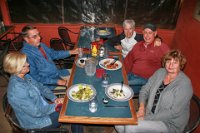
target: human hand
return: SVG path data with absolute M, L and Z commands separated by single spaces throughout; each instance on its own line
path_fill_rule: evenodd
M 57 104 L 55 108 L 56 113 L 57 112 L 60 112 L 62 105 L 63 104 Z
M 137 113 L 137 118 L 143 120 L 145 115 L 145 108 L 142 108 L 140 107 Z
M 113 47 L 116 47 L 114 48 L 120 51 L 122 51 L 122 46 L 121 45 L 117 45 Z
M 56 98 L 54 102 L 56 104 L 62 104 L 64 100 L 64 98 Z
M 156 38 L 154 42 L 154 47 L 159 46 L 161 46 L 162 41 L 158 38 Z
M 70 55 L 78 54 L 79 52 L 78 53 L 78 48 L 71 50 L 69 50 Z
M 67 80 L 61 80 L 60 78 L 57 82 L 58 85 L 67 86 Z

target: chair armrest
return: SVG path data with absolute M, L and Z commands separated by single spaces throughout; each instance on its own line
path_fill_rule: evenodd
M 74 34 L 79 34 L 79 32 L 74 32 L 67 28 L 68 31 Z

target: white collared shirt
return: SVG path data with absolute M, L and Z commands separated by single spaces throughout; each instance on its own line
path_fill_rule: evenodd
M 131 51 L 133 47 L 137 42 L 135 39 L 136 33 L 134 30 L 132 37 L 131 38 L 127 38 L 125 37 L 122 41 L 121 39 L 122 53 L 123 57 L 125 58 L 127 54 Z

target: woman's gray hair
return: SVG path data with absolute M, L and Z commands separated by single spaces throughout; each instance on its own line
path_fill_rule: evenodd
M 124 27 L 127 25 L 131 25 L 132 28 L 135 28 L 135 21 L 131 19 L 126 19 L 125 21 L 124 19 L 123 26 Z

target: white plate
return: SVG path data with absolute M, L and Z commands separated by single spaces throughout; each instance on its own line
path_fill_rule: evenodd
M 99 30 L 98 29 L 97 34 L 101 36 L 106 36 L 111 34 L 111 32 L 107 30 Z
M 127 85 L 123 84 L 123 88 L 121 83 L 112 83 L 114 84 L 110 84 L 105 90 L 105 94 L 111 99 L 115 101 L 127 101 L 129 100 L 134 96 L 134 92 L 133 92 L 132 88 Z M 117 93 L 113 94 L 113 89 L 115 89 L 118 93 L 120 90 L 122 86 L 122 88 L 123 92 L 119 94 L 123 94 L 120 96 L 116 96 L 115 94 Z
M 76 84 L 67 89 L 67 95 L 70 100 L 76 102 L 87 102 L 92 100 L 92 98 L 93 100 L 96 95 L 96 91 L 95 88 L 91 85 L 80 83 L 82 84 Z M 75 92 L 75 93 L 79 91 L 80 87 L 81 85 L 84 89 L 86 86 L 90 88 L 93 92 L 90 96 L 89 98 L 81 100 L 82 99 L 78 99 L 72 96 L 73 93 Z
M 82 58 L 78 58 L 75 62 L 78 67 L 84 68 L 85 64 L 85 60 L 88 58 L 84 57 Z M 82 63 L 81 60 L 84 60 Z
M 119 65 L 115 68 L 107 68 L 107 64 L 108 65 L 111 63 L 113 62 L 111 61 L 115 60 L 111 58 L 107 58 L 105 59 L 104 59 L 99 62 L 99 66 L 107 70 L 117 70 L 121 68 L 122 67 L 122 63 L 121 62 L 117 60 L 115 63 L 117 65 Z

